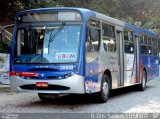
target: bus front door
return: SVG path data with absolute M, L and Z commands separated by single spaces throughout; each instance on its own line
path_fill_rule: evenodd
M 123 34 L 122 36 L 123 32 L 121 30 L 117 30 L 116 34 L 117 38 L 117 50 L 118 58 L 119 72 L 119 76 L 120 76 L 118 80 L 118 87 L 123 87 L 124 85 L 124 52 L 123 54 L 124 50 L 124 49 L 123 45 L 124 47 L 123 42 Z

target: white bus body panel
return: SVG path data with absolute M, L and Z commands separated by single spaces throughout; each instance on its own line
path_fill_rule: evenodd
M 80 76 L 75 74 L 76 75 L 74 75 L 70 77 L 65 79 L 49 80 L 29 80 L 21 78 L 22 77 L 14 76 L 10 77 L 11 80 L 12 90 L 18 92 L 22 91 L 27 92 L 45 93 L 60 94 L 64 94 L 62 93 L 66 94 L 71 93 L 83 94 L 85 93 L 84 84 L 84 77 Z M 27 85 L 35 84 L 36 86 L 36 82 L 48 82 L 48 85 L 56 85 L 63 86 L 71 88 L 67 90 L 41 90 L 35 89 L 37 90 L 24 89 L 20 88 L 20 86 Z

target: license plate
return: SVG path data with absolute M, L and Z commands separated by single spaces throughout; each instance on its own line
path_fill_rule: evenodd
M 47 88 L 48 86 L 48 82 L 36 82 L 36 87 L 40 87 Z

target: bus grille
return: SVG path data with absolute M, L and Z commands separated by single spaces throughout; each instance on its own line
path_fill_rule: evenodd
M 36 85 L 34 84 L 29 84 L 31 85 L 26 85 L 20 86 L 21 89 L 32 90 L 51 90 L 49 91 L 53 90 L 56 91 L 69 90 L 70 88 L 65 86 L 53 85 L 48 85 L 48 87 L 47 88 L 41 87 L 36 87 Z

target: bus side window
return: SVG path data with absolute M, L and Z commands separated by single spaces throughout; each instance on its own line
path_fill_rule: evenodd
M 133 36 L 133 32 L 126 29 L 124 31 L 124 43 L 125 53 L 132 54 L 134 53 L 134 45 Z
M 148 53 L 147 46 L 145 45 L 140 45 L 140 50 L 141 52 L 139 53 L 147 55 Z
M 116 50 L 116 46 L 115 31 L 115 27 L 114 26 L 103 23 L 102 25 L 103 33 L 103 44 L 104 50 L 108 52 L 108 51 L 111 52 L 115 52 Z
M 87 32 L 86 39 L 85 48 L 86 46 L 86 63 L 89 63 L 93 61 L 97 56 L 97 52 L 99 51 L 100 43 L 100 21 L 92 19 L 91 18 L 88 22 Z
M 90 52 L 94 51 L 92 52 L 97 51 L 99 50 L 100 33 L 100 30 L 92 27 L 88 27 L 88 30 L 86 42 L 86 51 Z

